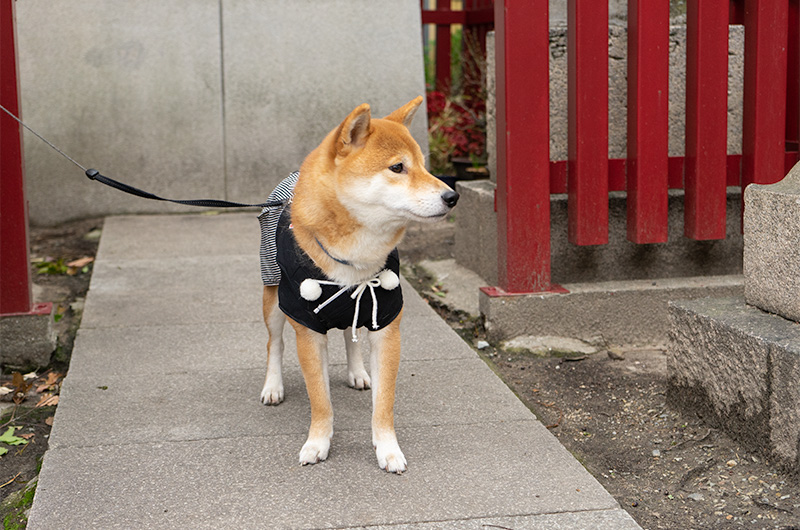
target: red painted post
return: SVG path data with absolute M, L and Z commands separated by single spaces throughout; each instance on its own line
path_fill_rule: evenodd
M 787 80 L 786 111 L 786 130 L 787 150 L 797 151 L 800 143 L 800 0 L 789 0 L 787 52 Z
M 668 153 L 669 17 L 669 0 L 628 0 L 628 49 L 627 178 L 627 238 L 634 243 L 655 243 L 666 242 L 668 237 Z
M 27 205 L 25 194 L 21 130 L 19 124 L 5 113 L 0 111 L 0 315 L 31 312 L 32 307 L 27 226 Z M 0 102 L 5 108 L 19 116 L 19 109 L 14 16 L 14 0 L 0 0 Z
M 592 0 L 568 0 L 568 220 L 569 240 L 576 245 L 592 245 L 608 243 L 608 2 Z
M 451 26 L 448 22 L 447 24 L 437 24 L 436 29 L 436 89 L 441 91 L 448 92 L 451 87 Z M 437 11 L 446 12 L 450 12 L 450 0 L 436 0 Z
M 745 0 L 745 55 L 742 166 L 742 188 L 751 183 L 769 184 L 781 180 L 784 176 L 787 73 L 786 68 L 787 60 L 788 0 L 773 0 L 769 1 Z
M 687 237 L 698 240 L 724 239 L 726 223 L 727 101 L 728 66 L 728 19 L 729 0 L 687 0 L 686 110 L 685 187 L 685 213 L 684 232 Z
M 497 183 L 496 197 L 498 233 L 498 271 L 500 288 L 508 293 L 542 292 L 551 290 L 550 271 L 549 113 L 549 49 L 548 0 L 495 0 L 496 57 Z

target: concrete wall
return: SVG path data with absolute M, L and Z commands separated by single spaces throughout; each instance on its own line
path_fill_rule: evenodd
M 188 0 L 120 2 L 111 0 L 59 1 L 27 0 L 16 3 L 20 77 L 23 119 L 82 164 L 130 184 L 170 198 L 225 198 L 236 201 L 261 202 L 278 181 L 298 167 L 307 153 L 356 106 L 366 101 L 373 106 L 373 115 L 382 116 L 425 91 L 419 6 L 414 0 Z M 182 211 L 186 208 L 131 197 L 89 181 L 76 168 L 29 134 L 25 134 L 25 159 L 31 222 L 50 225 L 68 219 L 117 213 Z M 419 113 L 411 131 L 426 151 L 426 113 Z

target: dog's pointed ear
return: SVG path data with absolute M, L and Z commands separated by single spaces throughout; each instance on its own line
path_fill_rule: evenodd
M 387 116 L 386 119 L 400 123 L 407 127 L 409 127 L 416 112 L 423 102 L 423 96 L 418 96 L 418 97 L 396 110 Z
M 340 156 L 346 156 L 354 148 L 363 147 L 368 137 L 372 131 L 370 106 L 367 104 L 362 104 L 351 112 L 345 119 L 340 126 L 337 140 L 336 141 L 336 153 Z

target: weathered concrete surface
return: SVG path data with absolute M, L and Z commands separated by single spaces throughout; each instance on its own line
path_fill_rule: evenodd
M 457 264 L 473 271 L 485 280 L 487 285 L 497 285 L 497 239 L 497 220 L 494 208 L 494 200 L 495 184 L 489 180 L 483 180 L 457 182 L 456 189 L 460 195 L 458 210 L 456 211 L 454 256 Z
M 551 195 L 551 280 L 556 283 L 573 283 L 726 275 L 740 275 L 742 270 L 742 237 L 740 224 L 741 196 L 737 188 L 728 188 L 726 239 L 715 241 L 694 241 L 683 236 L 683 191 L 671 190 L 669 198 L 669 237 L 667 243 L 643 245 L 633 243 L 627 240 L 625 193 L 612 191 L 609 198 L 609 244 L 596 246 L 579 246 L 571 244 L 567 237 L 568 215 L 566 194 Z M 459 264 L 471 269 L 484 278 L 489 285 L 497 285 L 497 223 L 494 208 L 494 184 L 488 180 L 458 182 L 457 189 L 461 195 L 459 209 L 456 214 L 455 257 Z
M 562 284 L 570 292 L 566 294 L 538 294 L 492 297 L 482 292 L 480 298 L 480 309 L 486 320 L 486 329 L 491 339 L 498 340 L 524 335 L 544 336 L 551 335 L 577 338 L 591 343 L 604 342 L 612 344 L 655 345 L 666 344 L 669 327 L 667 305 L 669 300 L 696 298 L 711 296 L 741 296 L 743 279 L 739 276 L 689 278 L 570 284 Z
M 747 303 L 795 321 L 800 321 L 800 166 L 796 165 L 782 181 L 771 185 L 750 185 L 745 192 L 744 237 L 744 256 L 745 296 Z
M 23 119 L 81 163 L 137 187 L 171 198 L 225 198 L 237 201 L 261 202 L 282 177 L 297 169 L 307 153 L 357 105 L 368 102 L 379 117 L 425 92 L 419 3 L 411 0 L 258 1 L 252 0 L 193 0 L 120 2 L 97 0 L 75 3 L 30 0 L 16 4 L 19 63 Z M 131 197 L 88 180 L 80 171 L 35 138 L 26 134 L 26 168 L 31 222 L 50 225 L 62 220 L 112 213 L 177 211 L 182 207 Z M 427 151 L 426 112 L 420 110 L 411 131 Z
M 637 524 L 417 293 L 403 281 L 405 306 L 401 330 L 403 346 L 395 415 L 398 437 L 409 462 L 409 471 L 398 477 L 379 470 L 370 435 L 371 393 L 349 389 L 342 334 L 332 331 L 330 377 L 336 429 L 329 459 L 319 465 L 300 467 L 297 454 L 306 436 L 310 411 L 292 332 L 286 329 L 285 403 L 267 408 L 258 402 L 265 368 L 266 329 L 261 321 L 261 287 L 258 258 L 259 227 L 254 213 L 222 215 L 114 217 L 106 220 L 82 320 L 29 519 L 28 528 L 359 528 L 363 527 L 472 528 L 482 525 L 549 529 L 638 528 Z
M 668 399 L 671 404 L 700 414 L 711 423 L 719 426 L 750 449 L 764 453 L 774 458 L 778 464 L 788 468 L 799 469 L 798 448 L 800 441 L 800 388 L 797 383 L 800 372 L 800 325 L 745 304 L 743 297 L 674 302 L 669 305 L 671 329 L 668 351 Z
M 437 261 L 425 260 L 417 264 L 426 272 L 432 275 L 443 288 L 438 294 L 440 302 L 451 310 L 462 312 L 472 317 L 479 317 L 479 289 L 486 286 L 485 282 L 479 275 L 464 267 L 457 265 L 454 259 L 446 259 Z
M 34 367 L 42 367 L 48 365 L 52 354 L 55 350 L 57 345 L 57 337 L 54 327 L 54 307 L 50 304 L 36 304 L 29 313 L 12 314 L 0 316 L 0 364 L 7 367 L 27 368 Z

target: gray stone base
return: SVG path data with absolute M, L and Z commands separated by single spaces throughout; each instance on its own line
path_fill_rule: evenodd
M 35 304 L 31 312 L 0 316 L 0 365 L 25 368 L 46 366 L 50 362 L 50 357 L 57 345 L 57 338 L 54 328 L 53 305 L 49 303 Z
M 738 275 L 742 273 L 741 192 L 736 188 L 728 188 L 726 239 L 715 241 L 694 241 L 683 236 L 683 190 L 671 190 L 669 197 L 669 242 L 658 244 L 635 244 L 627 240 L 626 215 L 626 193 L 613 191 L 609 197 L 609 244 L 596 246 L 579 246 L 569 243 L 567 236 L 568 217 L 566 194 L 551 195 L 551 280 L 557 284 L 723 275 Z M 459 182 L 456 188 L 461 195 L 459 206 L 456 210 L 455 258 L 459 264 L 473 270 L 486 280 L 489 285 L 497 285 L 497 224 L 494 208 L 494 184 L 488 180 Z
M 771 185 L 749 185 L 745 192 L 746 204 L 744 220 L 745 243 L 744 250 L 745 295 L 747 303 L 792 320 L 800 321 L 800 236 L 800 165 L 798 163 L 782 181 Z
M 551 335 L 572 337 L 592 342 L 602 341 L 613 344 L 650 345 L 666 344 L 668 336 L 669 324 L 667 310 L 668 300 L 697 298 L 711 296 L 742 296 L 742 276 L 724 276 L 720 277 L 708 277 L 568 284 L 562 284 L 570 293 L 564 294 L 539 294 L 493 297 L 482 291 L 480 297 L 480 311 L 485 316 L 487 331 L 492 340 L 500 340 L 523 335 Z
M 778 465 L 793 470 L 800 469 L 798 446 L 800 442 L 800 388 L 797 383 L 800 379 L 800 325 L 746 304 L 742 297 L 721 299 L 708 299 L 669 303 L 671 330 L 668 351 L 668 401 L 672 406 L 701 415 L 710 424 L 720 427 L 751 450 L 773 457 Z

